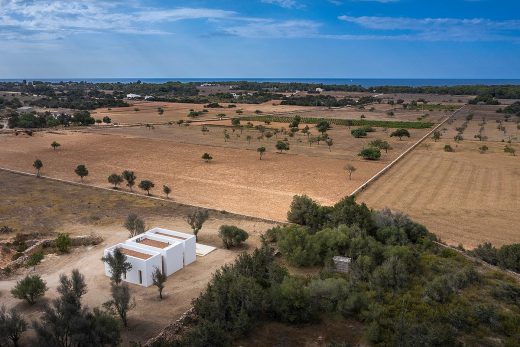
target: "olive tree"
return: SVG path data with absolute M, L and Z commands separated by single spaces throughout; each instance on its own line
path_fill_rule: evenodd
M 36 170 L 36 177 L 40 177 L 40 170 L 42 169 L 43 165 L 42 161 L 40 159 L 36 159 L 33 164 L 33 166 Z
M 207 210 L 199 209 L 197 209 L 192 212 L 186 216 L 185 220 L 191 227 L 194 235 L 195 235 L 197 241 L 198 237 L 198 234 L 206 220 L 209 218 L 209 214 Z
M 19 341 L 22 335 L 27 329 L 27 323 L 20 313 L 12 307 L 8 312 L 4 306 L 0 306 L 0 346 L 8 345 L 8 340 L 10 340 L 15 347 L 19 346 Z
M 348 172 L 349 176 L 349 180 L 351 180 L 352 173 L 356 171 L 356 166 L 355 168 L 352 164 L 348 164 L 345 166 L 345 170 Z
M 112 173 L 108 178 L 108 182 L 114 185 L 113 189 L 117 189 L 118 185 L 122 183 L 124 180 L 124 178 L 122 176 L 115 173 Z
M 207 163 L 209 163 L 213 158 L 209 153 L 205 153 L 202 155 L 202 159 Z
M 169 197 L 170 192 L 171 194 L 171 188 L 169 186 L 165 185 L 163 185 L 163 192 L 166 196 L 167 200 Z
M 218 235 L 223 240 L 224 246 L 228 249 L 239 245 L 247 239 L 249 235 L 246 231 L 235 226 L 226 225 L 222 225 L 219 229 Z
M 143 190 L 147 192 L 147 195 L 151 195 L 150 192 L 151 189 L 154 188 L 154 184 L 152 181 L 148 180 L 143 180 L 139 183 L 138 187 Z
M 158 289 L 159 294 L 159 298 L 162 300 L 163 299 L 162 292 L 164 288 L 164 283 L 166 282 L 167 278 L 167 277 L 158 267 L 154 267 L 154 269 L 152 275 L 152 279 L 153 285 L 157 287 Z
M 259 153 L 260 160 L 262 160 L 262 158 L 265 152 L 266 152 L 266 148 L 262 146 L 262 147 L 257 148 L 257 152 Z
M 135 300 L 132 300 L 128 285 L 124 283 L 122 284 L 118 284 L 112 283 L 111 288 L 111 300 L 107 301 L 103 305 L 108 311 L 115 315 L 117 314 L 120 318 L 126 328 L 128 325 L 128 320 L 127 315 L 129 311 L 135 308 Z
M 133 189 L 134 184 L 135 186 L 136 177 L 133 171 L 125 170 L 122 174 L 123 179 L 127 182 L 126 184 L 132 192 Z
M 130 237 L 133 237 L 140 234 L 144 233 L 145 225 L 144 220 L 140 218 L 134 213 L 130 213 L 127 217 L 123 225 L 130 233 Z
M 402 141 L 402 137 L 410 137 L 410 134 L 408 130 L 406 129 L 398 129 L 396 130 L 390 134 L 390 137 L 398 137 L 400 141 L 401 139 Z
M 111 275 L 111 281 L 116 284 L 120 284 L 122 280 L 122 276 L 132 269 L 132 265 L 127 261 L 127 256 L 123 253 L 119 247 L 114 249 L 115 250 L 100 259 L 109 266 Z
M 285 150 L 286 151 L 290 149 L 289 143 L 288 143 L 285 141 L 277 141 L 276 145 L 275 146 L 277 150 L 281 153 Z
M 76 167 L 75 172 L 80 178 L 81 180 L 81 182 L 83 182 L 83 178 L 87 176 L 88 176 L 89 172 L 85 165 L 81 164 Z
M 59 147 L 62 145 L 58 143 L 59 142 L 54 141 L 51 143 L 51 147 L 55 150 Z
M 46 282 L 38 275 L 28 275 L 17 282 L 15 286 L 11 291 L 11 293 L 15 298 L 25 300 L 31 305 L 35 303 L 37 299 L 43 296 L 47 290 Z

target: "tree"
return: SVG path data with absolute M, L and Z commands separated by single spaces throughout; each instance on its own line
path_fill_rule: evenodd
M 240 124 L 240 118 L 233 118 L 231 121 L 232 125 L 235 126 L 239 126 Z
M 213 158 L 209 153 L 205 153 L 202 155 L 202 159 L 207 163 L 209 163 Z
M 36 159 L 33 164 L 33 166 L 36 170 L 36 177 L 40 177 L 40 171 L 43 166 L 43 164 L 41 160 L 40 159 Z
M 329 153 L 331 150 L 331 148 L 333 144 L 333 139 L 331 138 L 327 138 L 325 141 L 329 149 Z
M 406 129 L 398 129 L 396 130 L 390 134 L 390 137 L 399 137 L 399 141 L 400 139 L 401 141 L 402 137 L 410 137 L 410 134 L 408 130 Z
M 391 145 L 386 141 L 379 139 L 378 139 L 371 141 L 369 144 L 370 146 L 378 148 L 382 150 L 385 150 L 385 153 L 387 153 L 387 151 L 392 149 Z
M 166 196 L 167 200 L 169 197 L 170 192 L 171 194 L 171 188 L 169 186 L 165 185 L 163 185 L 163 192 Z
M 127 217 L 123 225 L 130 233 L 130 238 L 140 234 L 144 233 L 145 225 L 144 221 L 135 214 L 136 213 L 132 213 L 127 216 Z
M 444 146 L 444 151 L 447 152 L 454 152 L 453 147 L 452 149 L 451 145 L 447 144 Z
M 463 137 L 460 133 L 454 136 L 454 140 L 458 143 L 461 141 L 463 141 Z
M 46 283 L 39 275 L 28 275 L 17 282 L 15 286 L 11 291 L 11 293 L 14 297 L 18 299 L 25 300 L 31 305 L 35 303 L 38 298 L 42 297 L 47 290 Z
M 14 347 L 19 346 L 18 342 L 22 335 L 27 329 L 27 323 L 18 311 L 13 308 L 8 312 L 4 306 L 0 306 L 0 346 L 7 345 L 7 340 L 11 340 Z
M 95 308 L 91 311 L 82 305 L 82 297 L 87 293 L 87 288 L 84 277 L 76 268 L 69 277 L 64 274 L 60 275 L 60 282 L 57 290 L 60 296 L 53 300 L 51 305 L 46 306 L 40 320 L 33 322 L 38 341 L 37 346 L 58 346 L 62 347 L 77 346 L 117 346 L 120 342 L 120 327 L 116 319 L 107 313 Z
M 114 185 L 113 189 L 117 189 L 117 186 L 123 182 L 124 180 L 124 178 L 122 176 L 115 173 L 112 173 L 108 178 L 108 182 Z
M 322 135 L 324 133 L 331 128 L 330 123 L 327 121 L 323 119 L 317 123 L 316 127 L 320 133 L 321 131 Z
M 481 154 L 482 154 L 486 153 L 489 149 L 490 148 L 486 145 L 483 145 L 479 147 L 479 150 Z
M 436 143 L 441 137 L 441 132 L 437 130 L 435 132 L 434 130 L 432 137 Z
M 151 195 L 150 192 L 151 189 L 154 188 L 154 184 L 152 181 L 148 180 L 143 180 L 139 183 L 138 187 L 143 190 L 147 192 L 147 195 Z
M 504 152 L 507 153 L 511 154 L 511 155 L 515 156 L 516 150 L 510 145 L 506 145 L 504 148 Z
M 366 129 L 362 128 L 351 129 L 351 133 L 354 138 L 359 138 L 366 137 L 367 135 Z
M 367 147 L 369 148 L 364 148 L 358 155 L 362 157 L 367 160 L 377 160 L 381 157 L 381 153 L 379 149 L 374 147 Z
M 197 209 L 189 214 L 186 218 L 187 223 L 191 226 L 193 233 L 196 237 L 196 241 L 198 238 L 198 234 L 206 220 L 209 218 L 209 214 L 207 210 Z
M 230 138 L 230 136 L 228 132 L 226 131 L 224 133 L 224 137 L 226 143 Z
M 51 147 L 55 150 L 59 147 L 62 145 L 58 143 L 59 142 L 54 141 L 51 143 Z
M 289 145 L 290 144 L 285 141 L 277 141 L 276 146 L 275 144 L 276 149 L 280 151 L 281 154 L 285 149 L 286 151 L 290 149 Z
M 132 298 L 127 284 L 124 283 L 119 285 L 112 282 L 111 289 L 111 295 L 112 299 L 104 303 L 103 306 L 113 314 L 117 314 L 121 319 L 125 327 L 129 326 L 127 317 L 128 311 L 132 310 L 135 306 L 135 300 L 132 300 Z
M 155 267 L 154 266 L 154 270 L 152 274 L 152 279 L 153 285 L 157 287 L 159 292 L 159 297 L 161 300 L 163 299 L 162 292 L 164 288 L 164 283 L 166 282 L 167 278 L 167 277 L 159 268 Z
M 257 148 L 257 152 L 258 152 L 260 156 L 260 160 L 262 160 L 262 157 L 266 151 L 266 148 L 262 146 L 262 147 Z
M 135 184 L 136 177 L 133 171 L 125 170 L 122 174 L 123 179 L 127 182 L 126 184 L 130 189 L 132 192 L 133 187 Z
M 56 247 L 60 253 L 68 253 L 70 247 L 72 243 L 72 242 L 69 235 L 64 233 L 60 233 L 56 239 L 55 244 L 56 242 Z
M 345 166 L 345 170 L 348 172 L 349 176 L 349 180 L 351 180 L 352 173 L 356 171 L 356 166 L 355 168 L 352 164 L 348 164 Z
M 219 229 L 218 235 L 223 240 L 224 246 L 228 249 L 239 245 L 247 239 L 249 235 L 246 231 L 235 226 L 226 225 L 222 225 Z
M 104 116 L 102 120 L 102 122 L 106 124 L 110 124 L 112 122 L 110 117 L 108 116 Z
M 79 177 L 80 175 L 81 182 L 83 182 L 83 178 L 87 176 L 88 176 L 89 172 L 85 165 L 81 164 L 80 166 L 79 164 L 75 170 L 75 172 Z
M 111 281 L 116 284 L 120 284 L 122 280 L 122 276 L 132 269 L 132 265 L 127 261 L 127 256 L 123 253 L 119 247 L 117 247 L 112 252 L 101 258 L 102 261 L 107 264 L 110 269 L 111 277 Z
M 248 143 L 249 145 L 250 143 L 252 138 L 251 135 L 248 135 L 247 134 L 246 139 Z

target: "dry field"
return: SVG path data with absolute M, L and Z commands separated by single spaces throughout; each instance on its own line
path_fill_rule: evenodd
M 162 186 L 167 183 L 172 189 L 171 197 L 174 201 L 210 207 L 242 214 L 280 220 L 285 220 L 286 213 L 293 196 L 297 194 L 306 194 L 325 204 L 332 204 L 351 192 L 424 134 L 427 130 L 411 130 L 412 138 L 400 140 L 392 138 L 380 128 L 365 139 L 354 139 L 347 127 L 335 126 L 328 134 L 335 140 L 330 152 L 325 144 L 309 146 L 305 135 L 299 134 L 290 139 L 290 152 L 281 154 L 275 152 L 276 138 L 258 140 L 258 131 L 229 131 L 232 136 L 227 143 L 224 138 L 222 127 L 211 126 L 209 134 L 203 135 L 199 126 L 180 127 L 176 126 L 157 126 L 152 130 L 142 127 L 119 127 L 83 132 L 61 131 L 37 132 L 33 136 L 8 134 L 0 135 L 0 166 L 25 171 L 33 172 L 32 163 L 37 157 L 44 162 L 43 175 L 70 180 L 79 181 L 73 170 L 79 164 L 85 164 L 90 172 L 84 183 L 109 188 L 107 177 L 112 173 L 121 173 L 124 169 L 135 170 L 138 180 L 151 179 L 155 184 L 152 194 L 162 195 Z M 360 150 L 375 138 L 385 138 L 395 147 L 376 162 L 365 161 L 356 156 Z M 353 164 L 357 169 L 350 182 L 343 167 L 348 163 Z M 206 152 L 211 153 L 214 159 L 211 163 L 202 162 L 201 155 Z M 256 149 L 264 145 L 267 149 L 264 159 L 260 161 Z M 49 145 L 55 140 L 62 145 L 56 152 Z M 246 141 L 246 135 L 250 132 L 253 138 L 250 144 Z M 318 135 L 314 127 L 313 134 Z
M 183 218 L 193 208 L 173 203 L 159 201 L 87 187 L 82 187 L 0 171 L 0 182 L 8 184 L 0 184 L 0 225 L 8 225 L 15 228 L 17 232 L 68 233 L 72 235 L 87 235 L 94 232 L 104 237 L 104 242 L 94 247 L 73 249 L 68 255 L 48 255 L 41 264 L 33 268 L 19 270 L 10 279 L 0 281 L 0 301 L 9 307 L 17 307 L 28 320 L 37 319 L 42 311 L 43 301 L 31 307 L 19 300 L 12 298 L 9 291 L 21 277 L 29 273 L 38 273 L 44 278 L 50 290 L 45 294 L 46 301 L 55 297 L 60 273 L 69 273 L 77 267 L 85 276 L 89 291 L 84 298 L 84 303 L 90 307 L 99 306 L 110 297 L 110 279 L 104 275 L 104 268 L 101 259 L 104 248 L 126 239 L 129 235 L 121 225 L 128 213 L 135 212 L 144 218 L 148 227 L 160 226 L 189 232 L 189 228 Z M 131 284 L 131 290 L 136 300 L 137 307 L 129 313 L 129 328 L 123 331 L 125 346 L 131 341 L 144 342 L 178 317 L 190 307 L 191 302 L 204 288 L 214 271 L 226 263 L 232 262 L 239 252 L 256 247 L 259 243 L 259 236 L 274 224 L 260 220 L 216 212 L 212 212 L 199 235 L 199 242 L 218 247 L 222 246 L 217 235 L 218 227 L 223 224 L 236 225 L 250 232 L 250 237 L 243 248 L 231 251 L 219 249 L 204 257 L 198 257 L 196 262 L 169 277 L 166 283 L 164 300 L 159 301 L 155 287 L 145 288 Z M 31 336 L 31 329 L 26 336 Z
M 480 154 L 478 148 L 482 143 L 465 141 L 458 144 L 442 140 L 436 143 L 428 139 L 429 147 L 421 146 L 360 195 L 359 200 L 365 202 L 371 207 L 377 209 L 387 207 L 404 212 L 427 227 L 444 241 L 454 245 L 462 244 L 466 247 L 470 248 L 487 241 L 500 245 L 520 242 L 520 164 L 519 157 L 505 154 L 501 143 L 486 142 L 490 150 L 485 154 Z M 443 152 L 444 143 L 450 143 L 455 149 L 454 153 Z M 520 146 L 515 145 L 518 153 Z
M 359 109 L 355 107 L 346 107 L 336 108 L 280 105 L 280 101 L 270 101 L 262 104 L 238 104 L 233 108 L 228 108 L 229 103 L 221 103 L 222 108 L 207 108 L 207 112 L 196 118 L 202 120 L 215 120 L 219 114 L 224 114 L 229 117 L 238 117 L 237 110 L 242 110 L 244 115 L 254 115 L 258 109 L 263 114 L 286 116 L 300 115 L 304 117 L 315 117 L 349 119 L 358 119 L 363 115 L 367 119 L 390 120 L 409 120 L 414 121 L 427 114 L 423 121 L 437 122 L 449 113 L 435 110 L 430 112 L 427 104 L 424 109 L 414 110 L 404 110 L 400 105 L 392 106 L 385 103 L 370 105 L 363 109 Z M 181 119 L 186 120 L 190 110 L 199 111 L 204 110 L 204 104 L 177 103 L 146 101 L 129 101 L 131 107 L 110 108 L 102 108 L 91 112 L 92 116 L 98 120 L 108 115 L 114 123 L 123 124 L 163 124 L 176 121 Z M 160 106 L 164 111 L 163 115 L 159 115 L 158 110 Z M 396 114 L 392 116 L 387 115 L 387 111 L 392 111 Z M 370 110 L 373 106 L 374 110 Z

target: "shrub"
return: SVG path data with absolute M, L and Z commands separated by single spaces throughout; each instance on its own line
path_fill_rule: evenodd
M 401 128 L 403 129 L 398 129 L 391 133 L 390 136 L 393 137 L 399 137 L 399 141 L 400 139 L 401 141 L 402 137 L 410 137 L 410 132 L 406 129 L 405 129 Z
M 358 138 L 366 137 L 367 135 L 367 133 L 365 129 L 361 128 L 359 128 L 351 130 L 351 133 L 353 137 Z
M 26 264 L 28 266 L 35 266 L 37 265 L 43 260 L 44 256 L 43 252 L 37 252 L 35 253 L 34 253 L 30 256 L 29 257 Z
M 484 261 L 488 263 L 493 265 L 497 265 L 498 263 L 498 251 L 491 243 L 487 242 L 486 243 L 478 245 L 476 248 L 471 251 L 467 252 L 471 255 L 483 260 Z
M 518 244 L 505 245 L 500 248 L 498 252 L 498 264 L 502 267 L 509 269 L 516 272 L 520 272 L 520 243 L 516 243 Z
M 0 234 L 4 234 L 13 233 L 14 231 L 14 229 L 8 226 L 4 225 L 5 226 L 0 227 Z
M 454 150 L 451 145 L 447 144 L 444 147 L 444 151 L 447 152 L 454 152 Z
M 218 234 L 227 249 L 234 247 L 239 245 L 247 239 L 249 235 L 246 231 L 235 226 L 226 225 L 222 225 L 219 229 L 219 233 Z
M 360 156 L 366 160 L 376 160 L 380 159 L 381 155 L 381 151 L 377 148 L 373 147 L 367 147 L 369 148 L 365 148 L 357 155 Z
M 310 322 L 316 319 L 317 311 L 316 306 L 312 303 L 309 289 L 305 287 L 299 279 L 287 276 L 283 280 L 281 284 L 277 285 L 273 288 L 271 301 L 272 309 L 278 319 L 284 322 L 293 323 L 303 323 Z
M 67 234 L 61 234 L 55 239 L 57 250 L 61 253 L 68 253 L 69 249 L 71 245 L 71 240 L 69 235 Z
M 202 159 L 207 163 L 209 163 L 213 158 L 209 153 L 205 153 L 202 155 Z
M 17 282 L 15 286 L 11 291 L 11 294 L 16 298 L 20 299 L 25 300 L 31 305 L 35 303 L 38 298 L 42 297 L 47 289 L 45 281 L 43 281 L 39 275 L 28 275 Z

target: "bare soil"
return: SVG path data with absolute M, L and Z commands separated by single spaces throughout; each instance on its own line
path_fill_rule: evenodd
M 105 238 L 103 243 L 94 247 L 76 248 L 66 255 L 46 255 L 42 263 L 33 268 L 20 269 L 10 279 L 0 281 L 0 301 L 8 307 L 16 307 L 29 320 L 37 319 L 41 314 L 44 303 L 57 296 L 56 290 L 60 273 L 68 274 L 77 267 L 85 277 L 89 288 L 83 302 L 90 307 L 99 306 L 110 298 L 110 280 L 104 274 L 104 267 L 101 260 L 104 248 L 123 241 L 128 237 L 128 233 L 121 225 L 128 213 L 135 212 L 144 218 L 148 229 L 157 226 L 190 232 L 184 217 L 193 207 L 154 200 L 87 187 L 83 187 L 0 171 L 0 224 L 13 226 L 17 232 L 31 232 L 68 233 L 72 235 L 87 235 L 94 232 Z M 216 212 L 211 212 L 208 220 L 199 235 L 199 242 L 218 247 L 223 247 L 217 235 L 218 228 L 223 224 L 236 225 L 248 231 L 250 236 L 244 247 L 234 250 L 218 249 L 204 257 L 197 257 L 197 261 L 169 277 L 166 283 L 164 300 L 160 301 L 155 287 L 146 288 L 130 284 L 132 293 L 136 300 L 136 307 L 129 315 L 129 328 L 123 331 L 124 345 L 128 345 L 130 341 L 144 342 L 178 317 L 190 307 L 192 301 L 205 287 L 213 272 L 226 263 L 232 262 L 241 251 L 251 250 L 259 244 L 259 235 L 275 224 L 261 220 Z M 24 302 L 13 298 L 9 292 L 18 280 L 28 273 L 36 273 L 41 275 L 49 288 L 44 300 L 31 307 Z M 25 339 L 31 338 L 33 332 L 31 327 L 29 333 L 25 335 Z

